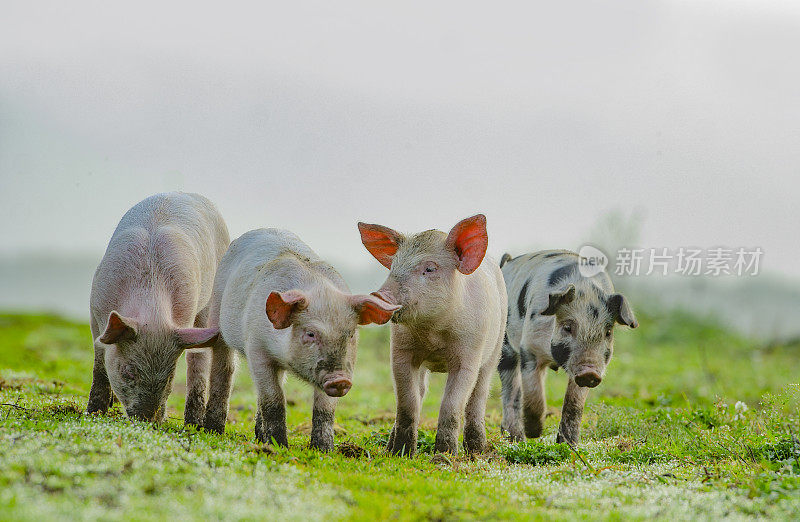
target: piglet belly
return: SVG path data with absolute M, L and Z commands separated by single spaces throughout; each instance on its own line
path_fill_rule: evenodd
M 432 372 L 441 373 L 448 373 L 448 366 L 446 361 L 442 358 L 434 356 L 425 360 L 422 364 L 423 366 Z

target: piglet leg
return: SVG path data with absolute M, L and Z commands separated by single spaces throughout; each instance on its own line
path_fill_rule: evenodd
M 207 348 L 197 352 L 191 351 L 186 351 L 187 371 L 187 392 L 184 419 L 185 424 L 201 427 L 205 413 L 206 396 L 207 392 L 211 362 L 211 355 Z
M 448 375 L 442 402 L 440 406 L 439 417 L 435 445 L 435 452 L 448 452 L 454 454 L 458 452 L 457 445 L 459 422 L 464 412 L 468 398 L 475 387 L 479 372 L 475 369 L 462 367 L 451 369 Z
M 338 401 L 335 397 L 331 397 L 321 390 L 314 388 L 311 439 L 310 443 L 311 447 L 325 452 L 330 451 L 334 448 L 334 433 L 333 428 L 335 413 L 335 409 Z
M 209 397 L 206 409 L 203 425 L 206 430 L 224 434 L 229 406 L 229 402 L 236 364 L 234 351 L 229 348 L 222 340 L 218 340 L 212 350 L 212 358 Z
M 537 366 L 536 359 L 527 354 L 528 360 L 522 364 L 521 372 L 523 391 L 523 419 L 525 435 L 530 438 L 539 437 L 542 433 L 546 411 L 546 403 L 544 382 L 546 367 L 541 367 Z
M 410 353 L 404 350 L 392 350 L 392 366 L 397 406 L 397 413 L 395 423 L 386 449 L 392 454 L 410 456 L 415 453 L 417 444 L 417 433 L 421 404 L 420 394 L 421 390 L 421 374 L 420 367 L 415 367 L 412 362 Z
M 498 372 L 500 376 L 501 384 L 502 405 L 503 417 L 501 425 L 501 432 L 505 432 L 512 442 L 520 441 L 524 439 L 522 424 L 522 389 L 520 369 L 519 353 L 510 345 L 506 339 L 502 347 L 501 357 L 498 366 Z
M 253 379 L 257 389 L 258 397 L 258 411 L 256 421 L 255 432 L 257 440 L 264 443 L 270 443 L 273 439 L 278 445 L 288 446 L 286 421 L 285 398 L 281 384 L 283 378 L 284 370 L 278 367 L 257 350 L 250 350 L 248 358 Z
M 492 377 L 494 373 L 495 367 L 493 363 L 488 363 L 480 370 L 477 381 L 465 409 L 464 444 L 464 448 L 467 454 L 480 453 L 485 450 L 486 442 L 485 415 L 486 406 Z
M 566 442 L 574 446 L 579 440 L 580 425 L 585 404 L 588 393 L 588 388 L 578 386 L 572 378 L 570 378 L 567 388 L 562 409 L 562 415 L 556 442 Z
M 106 371 L 104 361 L 104 348 L 95 346 L 95 351 L 92 383 L 87 408 L 88 413 L 100 412 L 105 413 L 110 406 L 112 402 L 113 395 L 108 377 Z

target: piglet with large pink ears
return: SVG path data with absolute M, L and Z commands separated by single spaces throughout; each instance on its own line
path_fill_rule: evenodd
M 468 453 L 484 451 L 486 441 L 484 416 L 490 383 L 498 362 L 507 318 L 506 291 L 499 265 L 486 255 L 488 240 L 485 217 L 479 214 L 461 221 L 448 233 L 432 230 L 406 236 L 384 226 L 358 223 L 362 241 L 370 253 L 390 271 L 385 283 L 374 295 L 387 302 L 403 306 L 392 318 L 391 359 L 397 403 L 397 415 L 387 448 L 392 454 L 413 455 L 416 449 L 421 404 L 426 390 L 429 371 L 448 373 L 447 382 L 440 408 L 435 451 L 456 453 L 460 420 L 464 416 L 464 446 Z

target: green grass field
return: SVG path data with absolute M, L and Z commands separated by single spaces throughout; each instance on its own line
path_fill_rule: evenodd
M 117 409 L 104 416 L 83 414 L 91 378 L 92 349 L 88 326 L 49 316 L 0 314 L 0 520 L 219 518 L 230 519 L 369 520 L 392 519 L 635 519 L 800 518 L 800 386 L 800 345 L 763 346 L 684 314 L 641 315 L 641 327 L 633 332 L 618 329 L 615 354 L 604 382 L 589 395 L 578 452 L 554 442 L 565 378 L 563 372 L 548 375 L 549 414 L 543 438 L 513 445 L 500 438 L 499 378 L 495 379 L 487 415 L 490 450 L 476 459 L 435 455 L 431 450 L 444 376 L 434 374 L 424 406 L 419 455 L 412 459 L 386 456 L 383 447 L 394 417 L 394 401 L 388 359 L 388 328 L 363 330 L 353 390 L 340 402 L 337 414 L 337 451 L 327 455 L 308 449 L 311 389 L 292 377 L 287 384 L 289 449 L 253 443 L 255 395 L 243 360 L 240 365 L 225 436 L 182 427 L 183 361 L 178 371 L 167 422 L 159 426 L 130 421 Z

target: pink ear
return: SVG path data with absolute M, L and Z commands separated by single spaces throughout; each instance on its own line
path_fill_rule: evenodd
M 402 237 L 399 233 L 389 228 L 384 226 L 359 222 L 358 227 L 361 237 L 362 242 L 367 249 L 381 264 L 387 268 L 391 268 L 392 258 L 397 251 Z
M 365 325 L 373 323 L 378 324 L 384 324 L 389 321 L 393 313 L 402 307 L 399 305 L 392 305 L 376 297 L 369 295 L 354 295 L 349 297 L 354 308 L 359 315 L 359 325 Z
M 135 320 L 121 316 L 118 312 L 112 311 L 109 316 L 107 326 L 104 332 L 99 338 L 100 342 L 106 344 L 114 344 L 120 341 L 127 340 L 131 340 L 135 338 L 137 334 L 137 326 Z
M 185 329 L 177 329 L 175 333 L 180 347 L 186 349 L 213 346 L 219 337 L 220 332 L 218 328 L 187 328 Z
M 178 340 L 178 346 L 185 349 L 192 348 L 203 348 L 207 346 L 213 346 L 219 337 L 219 328 L 178 328 L 175 332 L 175 336 Z
M 480 265 L 486 253 L 488 245 L 488 237 L 486 229 L 486 219 L 484 215 L 480 214 L 464 219 L 454 226 L 448 235 L 446 244 L 454 249 L 459 259 L 458 270 L 464 274 L 470 274 L 476 270 Z
M 266 301 L 266 314 L 276 329 L 283 329 L 288 327 L 292 324 L 291 314 L 296 311 L 305 309 L 308 305 L 308 301 L 304 293 L 298 290 L 289 290 L 284 292 L 271 292 Z

